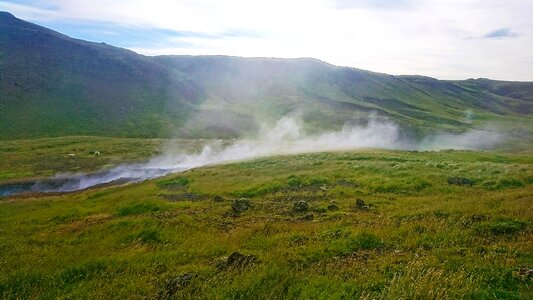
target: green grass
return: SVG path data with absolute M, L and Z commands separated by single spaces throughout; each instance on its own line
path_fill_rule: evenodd
M 518 275 L 518 269 L 523 266 L 533 268 L 533 185 L 533 155 L 462 151 L 416 152 L 367 150 L 354 152 L 322 153 L 272 157 L 225 165 L 200 168 L 146 182 L 38 198 L 3 198 L 0 203 L 0 294 L 2 298 L 156 298 L 170 295 L 176 298 L 251 299 L 353 299 L 525 299 L 533 297 L 533 281 Z M 225 258 L 235 251 L 256 257 L 254 264 L 221 269 Z M 103 154 L 117 146 L 117 157 L 141 159 L 142 154 L 118 151 L 119 145 L 126 145 L 130 140 L 101 141 L 111 148 L 100 147 Z M 244 195 L 253 205 L 239 214 L 232 213 L 232 202 Z M 448 184 L 448 178 L 465 177 L 473 182 L 473 186 Z M 303 200 L 309 204 L 308 211 L 294 212 L 294 203 Z M 57 148 L 50 142 L 49 153 L 69 147 L 56 140 Z M 13 161 L 11 172 L 19 174 L 28 172 L 22 163 L 18 169 Z M 355 204 L 361 198 L 369 208 L 363 210 Z M 28 144 L 12 145 L 14 154 Z M 28 161 L 34 161 L 36 153 L 28 150 Z M 185 193 L 196 197 L 180 197 Z
M 27 140 L 0 141 L 0 182 L 11 182 L 31 178 L 38 178 L 49 177 L 55 174 L 94 171 L 104 168 L 108 168 L 122 163 L 141 162 L 161 153 L 166 147 L 184 152 L 197 151 L 205 142 L 193 140 L 146 139 L 128 138 L 114 138 L 79 136 L 72 137 L 46 138 Z M 94 151 L 99 151 L 101 155 L 95 156 Z M 74 154 L 74 156 L 67 155 Z

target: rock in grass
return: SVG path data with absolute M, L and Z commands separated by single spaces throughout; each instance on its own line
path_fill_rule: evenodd
M 257 258 L 253 255 L 245 255 L 238 252 L 233 252 L 227 259 L 225 265 L 225 267 L 243 268 L 254 264 L 257 262 Z
M 312 221 L 314 219 L 314 215 L 311 213 L 307 214 L 302 218 L 302 219 L 306 221 Z
M 303 200 L 299 200 L 301 201 L 298 201 L 294 204 L 293 209 L 294 212 L 304 212 L 308 210 L 309 208 L 309 206 L 307 202 Z
M 360 199 L 357 199 L 356 202 L 356 208 L 360 210 L 369 210 L 370 206 L 365 203 L 364 200 Z
M 471 180 L 466 178 L 460 177 L 452 177 L 447 179 L 448 184 L 451 185 L 467 186 L 471 186 L 475 183 Z
M 484 215 L 473 215 L 471 218 L 472 221 L 479 222 L 483 221 L 488 220 L 488 217 Z
M 335 204 L 331 204 L 327 206 L 327 209 L 331 211 L 335 211 L 339 209 L 337 205 Z
M 223 202 L 224 200 L 224 198 L 218 195 L 216 195 L 215 197 L 214 195 L 213 201 L 216 202 Z
M 533 281 L 533 269 L 531 269 L 525 266 L 523 266 L 519 269 L 518 274 L 519 276 L 523 278 L 528 278 Z
M 186 273 L 179 275 L 170 279 L 166 281 L 165 288 L 159 292 L 158 299 L 172 299 L 178 292 L 182 290 L 189 285 L 192 279 L 198 275 L 195 274 Z
M 252 206 L 251 202 L 245 198 L 241 198 L 233 201 L 232 205 L 232 209 L 233 213 L 238 214 L 243 212 L 249 210 Z

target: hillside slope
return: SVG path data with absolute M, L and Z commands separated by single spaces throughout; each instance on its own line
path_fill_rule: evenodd
M 175 120 L 182 120 L 186 112 L 198 98 L 198 90 L 194 83 L 187 79 L 186 75 L 164 67 L 148 58 L 125 49 L 73 39 L 42 27 L 17 19 L 8 13 L 0 13 L 0 129 L 2 137 L 45 136 L 76 134 L 153 136 L 160 134 L 160 130 L 167 125 L 175 125 Z
M 148 57 L 108 45 L 77 40 L 47 29 L 18 19 L 8 13 L 0 13 L 0 139 L 44 136 L 87 135 L 151 137 L 233 137 L 255 131 L 262 122 L 271 122 L 285 114 L 299 113 L 309 130 L 321 130 L 339 128 L 344 124 L 365 122 L 371 112 L 399 123 L 406 131 L 416 135 L 433 131 L 460 131 L 489 123 L 501 125 L 510 132 L 520 131 L 531 136 L 533 97 L 533 82 L 506 82 L 486 80 L 444 81 L 422 76 L 394 76 L 345 67 L 337 67 L 315 59 L 244 58 L 221 56 L 170 56 Z
M 472 114 L 484 121 L 488 119 L 494 121 L 504 118 L 528 118 L 533 104 L 531 100 L 533 83 L 522 83 L 490 81 L 489 85 L 475 84 L 476 80 L 454 82 L 419 76 L 394 76 L 351 68 L 334 66 L 315 59 L 242 58 L 219 56 L 161 56 L 154 59 L 190 75 L 204 89 L 206 100 L 198 115 L 203 120 L 209 120 L 201 124 L 208 126 L 200 129 L 212 129 L 217 124 L 232 124 L 237 131 L 240 120 L 233 115 L 236 111 L 247 116 L 246 120 L 261 120 L 277 118 L 292 111 L 302 112 L 304 120 L 320 128 L 339 127 L 348 122 L 366 118 L 369 112 L 375 111 L 379 115 L 388 117 L 415 131 L 431 131 L 436 129 L 455 130 L 471 127 L 473 122 Z M 507 88 L 498 90 L 494 87 L 498 84 Z

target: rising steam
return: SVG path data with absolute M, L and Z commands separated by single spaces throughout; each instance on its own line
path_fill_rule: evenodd
M 170 149 L 166 154 L 152 159 L 148 163 L 140 164 L 123 165 L 108 170 L 90 174 L 69 174 L 59 175 L 49 180 L 35 183 L 28 188 L 17 190 L 10 194 L 21 192 L 63 192 L 79 190 L 99 185 L 116 182 L 131 182 L 140 181 L 203 166 L 243 160 L 260 157 L 282 154 L 288 154 L 372 148 L 416 150 L 463 149 L 470 149 L 491 148 L 503 140 L 503 136 L 490 131 L 474 130 L 461 134 L 454 134 L 444 133 L 428 137 L 417 143 L 401 136 L 399 126 L 390 121 L 377 119 L 376 115 L 371 115 L 366 125 L 362 126 L 345 126 L 339 131 L 316 134 L 306 134 L 303 130 L 299 118 L 291 117 L 283 117 L 272 126 L 263 125 L 255 139 L 244 139 L 236 141 L 228 145 L 220 142 L 213 142 L 204 146 L 200 152 L 194 154 L 181 152 L 180 149 Z

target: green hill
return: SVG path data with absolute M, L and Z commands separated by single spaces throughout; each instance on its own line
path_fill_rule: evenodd
M 54 31 L 20 20 L 8 13 L 0 13 L 0 139 L 48 136 L 81 135 L 151 137 L 233 137 L 252 132 L 263 122 L 270 122 L 286 114 L 299 112 L 308 129 L 319 130 L 340 128 L 343 124 L 364 122 L 370 112 L 397 121 L 408 133 L 416 135 L 433 131 L 461 131 L 468 128 L 484 126 L 489 123 L 508 131 L 531 137 L 533 97 L 533 83 L 492 81 L 485 79 L 458 81 L 443 81 L 423 76 L 394 76 L 345 67 L 339 67 L 314 59 L 245 58 L 221 56 L 170 56 L 148 57 L 102 43 L 93 43 L 70 38 Z
M 75 134 L 155 136 L 163 133 L 166 126 L 178 126 L 198 99 L 199 92 L 195 83 L 188 80 L 186 75 L 164 67 L 149 58 L 137 54 L 131 51 L 101 44 L 77 40 L 39 26 L 19 20 L 7 13 L 0 13 L 0 130 L 2 138 L 69 135 Z

